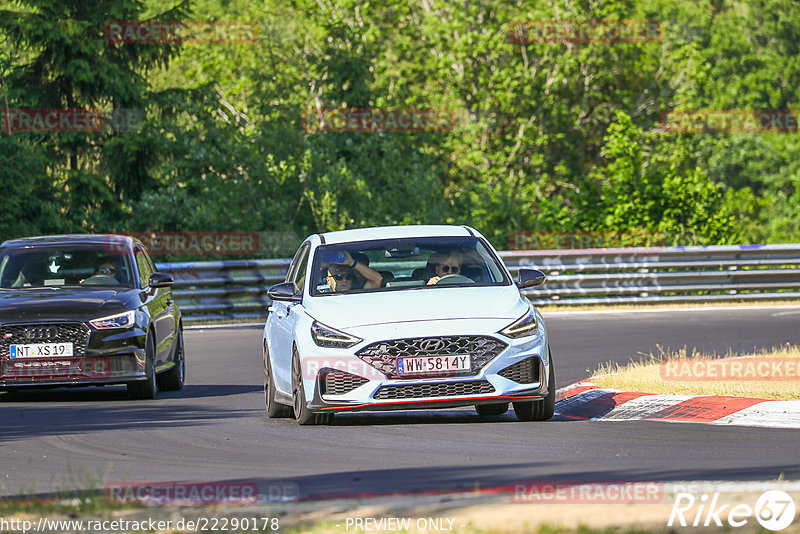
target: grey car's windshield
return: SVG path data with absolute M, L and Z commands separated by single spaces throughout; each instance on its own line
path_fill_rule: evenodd
M 323 245 L 316 249 L 312 270 L 311 295 L 421 289 L 449 286 L 466 286 L 473 287 L 507 285 L 511 283 L 495 256 L 480 239 L 473 237 L 429 237 L 379 240 L 351 243 Z
M 125 252 L 109 250 L 102 244 L 82 244 L 78 245 L 67 245 L 12 248 L 0 251 L 0 289 L 23 289 L 28 288 L 80 286 L 89 287 L 134 287 L 130 260 Z

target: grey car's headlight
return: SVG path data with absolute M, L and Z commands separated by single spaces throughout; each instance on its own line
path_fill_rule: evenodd
M 131 326 L 135 320 L 135 310 L 130 310 L 130 311 L 101 318 L 90 321 L 90 325 L 96 329 L 103 329 L 122 328 Z
M 529 310 L 527 313 L 499 332 L 500 334 L 513 339 L 534 335 L 538 333 L 538 324 L 534 310 Z
M 311 334 L 314 341 L 319 347 L 338 348 L 349 348 L 359 343 L 363 340 L 361 339 L 314 321 L 311 327 Z

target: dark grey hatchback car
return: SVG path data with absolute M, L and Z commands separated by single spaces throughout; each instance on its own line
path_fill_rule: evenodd
M 143 244 L 132 237 L 113 235 L 63 235 L 16 239 L 0 244 L 0 390 L 23 388 L 125 384 L 132 399 L 152 399 L 158 390 L 180 390 L 184 385 L 185 363 L 181 314 L 172 294 L 173 278 L 166 274 L 159 273 Z

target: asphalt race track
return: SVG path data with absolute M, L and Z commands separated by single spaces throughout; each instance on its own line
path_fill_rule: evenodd
M 122 387 L 44 390 L 0 394 L 0 495 L 16 495 L 101 486 L 109 482 L 247 480 L 263 485 L 275 482 L 298 484 L 301 496 L 309 498 L 346 493 L 379 493 L 502 486 L 523 480 L 601 481 L 624 480 L 758 480 L 777 478 L 800 479 L 800 431 L 658 422 L 573 422 L 519 423 L 511 412 L 503 416 L 480 418 L 470 409 L 429 412 L 337 415 L 333 426 L 300 427 L 292 420 L 268 420 L 263 407 L 260 328 L 187 330 L 187 386 L 180 392 L 159 394 L 155 401 L 129 401 Z M 611 360 L 624 362 L 661 347 L 691 347 L 721 353 L 800 342 L 800 307 L 550 314 L 546 316 L 560 387 L 583 378 L 600 363 Z

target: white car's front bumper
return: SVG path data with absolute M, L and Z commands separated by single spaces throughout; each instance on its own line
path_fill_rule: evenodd
M 347 332 L 365 340 L 356 346 L 346 349 L 318 347 L 311 339 L 299 347 L 306 399 L 311 410 L 322 412 L 374 411 L 424 409 L 540 400 L 549 394 L 550 372 L 547 335 L 542 322 L 538 334 L 518 339 L 511 339 L 497 333 L 511 322 L 506 319 L 472 319 L 432 321 L 352 328 Z M 363 356 L 366 349 L 384 341 L 432 338 L 472 338 L 472 354 L 473 368 L 469 371 L 410 378 L 399 376 L 388 354 L 383 361 Z M 487 340 L 493 351 L 488 358 L 475 348 L 474 338 L 481 338 L 484 348 Z

